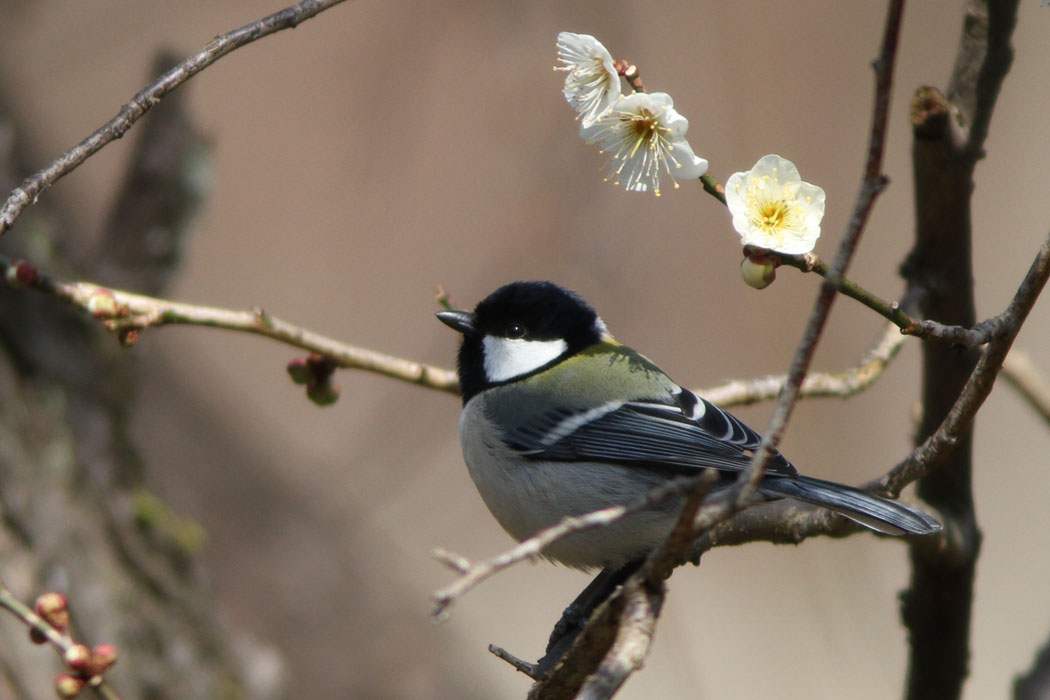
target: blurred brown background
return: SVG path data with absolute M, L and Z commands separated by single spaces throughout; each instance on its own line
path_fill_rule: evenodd
M 183 86 L 213 146 L 213 186 L 175 287 L 178 300 L 243 309 L 253 305 L 341 340 L 440 365 L 451 365 L 457 339 L 432 317 L 434 284 L 442 282 L 465 308 L 506 280 L 552 278 L 585 294 L 620 339 L 642 349 L 681 382 L 695 387 L 785 370 L 816 290 L 816 280 L 785 269 L 774 286 L 760 294 L 738 279 L 739 244 L 723 209 L 689 182 L 660 198 L 622 192 L 601 181 L 602 156 L 581 142 L 552 67 L 558 31 L 593 33 L 618 57 L 636 62 L 650 91 L 668 91 L 691 124 L 689 140 L 720 181 L 772 151 L 796 161 L 805 179 L 825 187 L 829 203 L 818 253 L 831 257 L 858 188 L 870 112 L 871 70 L 884 17 L 882 3 L 677 2 L 662 3 L 351 2 L 289 31 L 242 49 Z M 466 596 L 442 625 L 428 619 L 429 594 L 452 578 L 429 554 L 438 545 L 477 559 L 511 543 L 486 512 L 461 463 L 456 430 L 459 400 L 370 375 L 341 373 L 344 396 L 332 409 L 317 409 L 283 375 L 292 350 L 258 338 L 200 329 L 172 328 L 146 334 L 135 350 L 146 376 L 135 428 L 157 492 L 208 529 L 205 557 L 225 614 L 286 654 L 295 697 L 522 697 L 529 681 L 485 652 L 490 641 L 526 658 L 538 655 L 559 612 L 589 579 L 546 563 L 518 566 Z M 884 698 L 899 695 L 906 652 L 895 595 L 906 583 L 904 547 L 864 536 L 787 548 L 758 545 L 709 553 L 701 567 L 677 571 L 649 662 L 620 695 L 624 698 Z M 23 120 L 36 126 L 34 146 L 41 166 L 107 120 L 147 79 L 153 53 L 162 46 L 194 52 L 214 36 L 280 8 L 280 2 L 171 3 L 161 0 L 0 2 L 0 86 Z M 997 388 L 980 417 L 976 442 L 978 515 L 985 534 L 975 608 L 971 698 L 1001 697 L 1050 630 L 1050 550 L 1047 546 L 1050 433 L 1006 386 Z M 1044 163 L 1050 162 L 1049 10 L 1024 0 L 1016 37 L 1017 59 L 999 102 L 975 194 L 975 271 L 981 317 L 1004 306 L 1050 225 Z M 852 273 L 857 280 L 891 298 L 903 288 L 895 270 L 911 244 L 908 98 L 924 82 L 946 86 L 962 21 L 961 3 L 925 0 L 906 10 L 886 166 L 892 185 L 879 201 Z M 852 401 L 807 400 L 797 410 L 783 449 L 806 473 L 855 483 L 874 477 L 907 454 L 918 374 L 913 342 L 881 382 Z M 85 241 L 99 230 L 131 144 L 115 143 L 46 194 L 75 212 Z M 881 320 L 848 300 L 839 300 L 816 369 L 839 370 L 858 360 L 883 327 Z M 1016 346 L 1050 374 L 1048 303 L 1042 299 Z M 765 427 L 769 405 L 738 411 L 757 428 Z

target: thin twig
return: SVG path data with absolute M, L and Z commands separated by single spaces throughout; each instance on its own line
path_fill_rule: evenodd
M 1011 331 L 1006 337 L 990 343 L 939 429 L 885 475 L 866 484 L 862 488 L 878 495 L 896 499 L 904 487 L 932 471 L 952 448 L 992 389 L 997 368 L 1004 365 L 1003 359 L 1050 276 L 1050 236 L 1048 236 L 1005 313 Z M 708 532 L 688 553 L 693 558 L 713 547 L 761 541 L 783 544 L 797 544 L 809 537 L 821 535 L 840 537 L 859 530 L 854 523 L 829 511 L 787 501 L 783 501 L 748 511 Z M 939 548 L 949 556 L 952 551 L 964 549 L 965 543 L 956 541 L 960 535 L 947 530 L 938 538 L 912 538 L 913 543 Z M 1040 394 L 1041 379 L 1036 375 L 1022 381 L 1044 402 L 1050 394 Z
M 19 600 L 6 586 L 4 582 L 0 579 L 0 608 L 7 610 L 30 629 L 43 635 L 59 656 L 64 659 L 67 651 L 76 644 L 74 640 L 67 634 L 60 631 Z M 93 688 L 97 695 L 106 700 L 120 700 L 119 695 L 101 676 L 97 676 L 98 681 L 94 679 L 86 685 Z
M 837 373 L 814 373 L 807 375 L 799 391 L 799 398 L 824 397 L 848 398 L 868 388 L 877 380 L 896 356 L 906 340 L 895 324 L 889 323 L 886 327 L 876 346 L 869 350 L 858 365 Z M 744 380 L 734 380 L 720 386 L 696 392 L 721 407 L 747 405 L 776 398 L 787 382 L 787 375 L 776 375 Z
M 498 658 L 506 662 L 520 672 L 532 679 L 537 679 L 538 673 L 536 664 L 526 661 L 512 654 L 503 648 L 493 644 L 488 645 L 488 651 Z
M 237 310 L 188 304 L 100 286 L 87 282 L 68 282 L 56 279 L 33 269 L 32 280 L 25 285 L 77 307 L 95 316 L 107 329 L 124 337 L 130 332 L 170 325 L 182 325 L 212 327 L 261 335 L 328 357 L 341 367 L 374 372 L 393 378 L 453 394 L 460 391 L 455 371 L 387 355 L 365 348 L 348 345 L 280 320 L 259 309 Z M 816 373 L 807 377 L 800 391 L 800 397 L 847 397 L 865 389 L 877 380 L 906 339 L 890 324 L 877 345 L 864 357 L 859 365 L 838 373 Z M 715 403 L 727 407 L 774 399 L 786 381 L 786 374 L 745 380 L 736 380 L 698 392 Z M 0 271 L 6 277 L 17 277 L 17 268 L 27 263 L 0 256 Z M 447 307 L 447 293 L 441 291 L 438 296 L 438 302 Z
M 569 697 L 596 700 L 612 697 L 632 673 L 641 667 L 648 653 L 657 621 L 665 598 L 665 580 L 680 560 L 682 551 L 695 536 L 695 524 L 698 511 L 718 477 L 716 470 L 707 470 L 689 488 L 671 533 L 647 558 L 643 566 L 635 572 L 600 605 L 593 611 L 583 631 L 553 670 L 530 690 L 529 698 Z
M 645 586 L 643 582 L 632 577 L 619 591 L 624 598 L 624 606 L 619 618 L 615 638 L 609 650 L 593 673 L 587 676 L 576 697 L 579 700 L 606 700 L 615 694 L 631 674 L 642 666 L 648 654 L 656 624 L 665 597 L 662 582 L 657 590 Z
M 780 440 L 796 401 L 843 277 L 855 252 L 876 198 L 888 182 L 882 172 L 892 80 L 904 0 L 891 0 L 886 18 L 880 55 L 873 64 L 875 75 L 874 101 L 867 160 L 860 192 L 834 261 L 825 278 L 790 367 L 787 380 L 778 400 L 765 435 L 750 464 L 738 481 L 735 508 L 743 508 L 760 483 L 767 463 Z
M 1050 237 L 1048 235 L 1005 313 L 1007 332 L 1004 336 L 988 344 L 954 404 L 937 429 L 904 460 L 896 466 L 879 481 L 879 491 L 892 497 L 897 495 L 904 486 L 927 474 L 944 459 L 970 424 L 977 411 L 990 393 L 999 370 L 1017 334 L 1050 276 Z
M 305 0 L 230 32 L 217 36 L 200 51 L 184 60 L 141 90 L 110 120 L 81 142 L 25 181 L 11 192 L 0 211 L 0 236 L 9 230 L 24 210 L 34 202 L 40 194 L 64 176 L 70 173 L 107 144 L 122 137 L 133 125 L 166 95 L 190 78 L 238 48 L 280 31 L 292 28 L 345 0 Z
M 926 339 L 939 340 L 970 349 L 989 342 L 1004 333 L 1004 318 L 1002 314 L 990 317 L 971 326 L 953 325 L 927 319 L 918 319 L 903 310 L 900 302 L 886 300 L 843 275 L 838 275 L 837 280 L 837 290 L 879 314 L 898 327 L 900 333 Z M 814 253 L 791 255 L 761 250 L 762 254 L 776 265 L 784 265 L 806 272 L 813 272 L 827 279 L 833 269 Z M 745 254 L 750 250 L 759 250 L 746 245 Z
M 901 332 L 918 327 L 922 322 L 912 317 L 902 309 L 898 302 L 887 301 L 841 274 L 838 277 L 838 291 L 878 313 L 898 327 Z M 782 264 L 807 272 L 813 272 L 827 279 L 831 272 L 831 267 L 814 253 L 809 253 L 802 255 L 773 254 L 774 258 Z
M 1000 336 L 1006 331 L 1004 315 L 997 315 L 976 323 L 973 327 L 945 324 L 936 321 L 928 320 L 916 321 L 914 325 L 902 328 L 900 332 L 926 339 L 940 340 L 969 349 L 988 343 Z
M 459 393 L 458 379 L 454 371 L 388 355 L 365 348 L 346 344 L 284 321 L 257 307 L 251 310 L 235 310 L 186 304 L 103 287 L 87 282 L 65 282 L 34 271 L 30 286 L 88 312 L 100 320 L 107 329 L 116 332 L 126 343 L 130 333 L 167 325 L 184 325 L 210 327 L 259 335 L 324 356 L 342 368 L 363 370 L 453 394 Z M 16 267 L 16 262 L 0 255 L 0 269 L 8 271 Z
M 724 205 L 727 205 L 724 185 L 718 182 L 709 174 L 705 174 L 699 178 L 702 186 L 705 191 L 714 197 Z
M 545 548 L 554 542 L 572 534 L 593 528 L 606 526 L 627 516 L 684 493 L 703 477 L 676 478 L 623 505 L 611 506 L 597 511 L 577 516 L 566 516 L 555 525 L 545 529 L 522 541 L 513 548 L 491 558 L 472 564 L 462 557 L 443 550 L 436 550 L 435 557 L 460 574 L 459 578 L 433 594 L 435 606 L 431 614 L 439 618 L 445 616 L 450 606 L 459 598 L 480 583 L 501 571 L 520 562 L 540 555 Z

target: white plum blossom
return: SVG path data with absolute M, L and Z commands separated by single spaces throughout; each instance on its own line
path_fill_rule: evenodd
M 557 38 L 558 60 L 565 65 L 555 69 L 567 71 L 563 92 L 567 101 L 574 110 L 584 126 L 589 126 L 620 97 L 621 83 L 611 55 L 601 43 L 591 35 L 560 32 Z
M 674 109 L 672 99 L 667 93 L 634 93 L 620 98 L 590 126 L 584 125 L 580 130 L 585 142 L 598 144 L 602 151 L 610 153 L 612 158 L 609 168 L 609 179 L 615 184 L 631 191 L 652 191 L 659 196 L 661 179 L 666 173 L 673 178 L 690 179 L 699 178 L 708 171 L 708 161 L 695 155 L 685 137 L 689 121 Z
M 741 236 L 743 244 L 787 254 L 803 254 L 812 251 L 820 234 L 820 224 L 825 208 L 825 193 L 822 188 L 802 181 L 797 167 L 790 161 L 771 153 L 760 159 L 750 171 L 734 173 L 727 181 L 725 191 L 727 205 L 732 217 L 732 225 Z

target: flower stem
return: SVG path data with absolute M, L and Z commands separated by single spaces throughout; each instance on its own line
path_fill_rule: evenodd
M 709 174 L 705 174 L 699 178 L 704 190 L 720 201 L 723 205 L 727 204 L 723 186 L 715 181 L 713 177 Z
M 880 297 L 845 277 L 841 277 L 837 287 L 839 292 L 858 301 L 881 315 L 905 332 L 918 327 L 920 322 L 903 311 L 897 302 L 888 302 Z M 778 255 L 782 264 L 793 267 L 804 272 L 813 272 L 827 279 L 830 266 L 814 254 L 798 255 L 782 255 Z

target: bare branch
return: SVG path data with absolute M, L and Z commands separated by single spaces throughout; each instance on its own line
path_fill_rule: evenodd
M 236 49 L 282 30 L 292 28 L 345 0 L 303 0 L 296 4 L 230 32 L 218 36 L 197 53 L 184 60 L 137 93 L 114 117 L 77 145 L 32 176 L 11 192 L 0 211 L 0 235 L 11 229 L 18 217 L 45 190 L 78 167 L 95 153 L 111 142 L 122 137 L 133 125 L 165 96 L 187 80 Z
M 496 645 L 490 644 L 488 648 L 490 653 L 511 665 L 520 672 L 535 680 L 538 678 L 537 664 L 530 663 L 512 654 L 503 648 Z
M 429 388 L 455 394 L 459 391 L 457 375 L 454 371 L 387 355 L 368 349 L 343 343 L 284 321 L 258 308 L 241 311 L 187 304 L 106 288 L 87 282 L 63 282 L 33 270 L 25 285 L 64 301 L 89 313 L 101 320 L 107 329 L 118 333 L 124 343 L 134 342 L 135 335 L 141 330 L 168 325 L 204 326 L 259 335 L 324 356 L 342 368 L 364 370 Z M 0 256 L 0 266 L 8 278 L 18 275 L 27 263 Z
M 436 604 L 431 614 L 437 617 L 445 616 L 449 608 L 456 600 L 480 583 L 503 570 L 520 562 L 541 555 L 544 548 L 556 541 L 577 532 L 604 526 L 683 493 L 705 477 L 676 478 L 625 505 L 613 506 L 582 515 L 564 517 L 558 524 L 540 531 L 506 552 L 474 564 L 462 557 L 443 550 L 435 551 L 435 557 L 462 575 L 452 583 L 434 593 L 432 597 Z
M 893 0 L 888 11 L 882 50 L 875 64 L 876 76 L 875 103 L 867 167 L 853 215 L 833 266 L 828 272 L 794 359 L 769 428 L 752 462 L 739 478 L 729 498 L 703 506 L 694 519 L 691 515 L 700 504 L 689 502 L 693 510 L 680 522 L 686 522 L 688 536 L 679 536 L 679 528 L 646 564 L 644 580 L 641 572 L 632 576 L 619 592 L 598 608 L 563 663 L 534 688 L 529 697 L 536 697 L 540 687 L 555 682 L 564 673 L 586 673 L 607 657 L 610 665 L 600 667 L 609 672 L 601 682 L 595 681 L 590 686 L 596 697 L 608 697 L 641 662 L 659 610 L 659 603 L 629 626 L 617 623 L 617 630 L 625 635 L 619 652 L 606 657 L 602 646 L 600 658 L 593 653 L 595 647 L 586 640 L 597 629 L 605 629 L 597 623 L 614 605 L 623 608 L 624 591 L 640 591 L 643 586 L 648 590 L 652 575 L 665 565 L 656 563 L 679 558 L 698 529 L 710 528 L 744 507 L 763 476 L 766 464 L 782 433 L 791 410 L 801 391 L 802 384 L 840 284 L 876 198 L 885 185 L 885 178 L 881 174 L 892 73 L 903 6 L 902 0 Z M 456 590 L 438 592 L 439 609 L 444 609 Z M 585 655 L 585 661 L 574 658 L 579 653 Z M 482 575 L 494 565 L 482 569 Z M 662 583 L 658 589 L 662 600 Z M 641 659 L 636 653 L 643 649 Z
M 453 370 L 427 365 L 406 359 L 392 357 L 369 349 L 345 344 L 282 321 L 257 308 L 245 311 L 186 304 L 105 287 L 87 282 L 65 282 L 36 271 L 31 267 L 31 279 L 23 284 L 67 302 L 99 318 L 108 330 L 122 334 L 168 325 L 187 325 L 211 327 L 258 334 L 328 357 L 342 368 L 365 370 L 450 393 L 458 393 L 458 379 Z M 864 390 L 874 383 L 896 355 L 906 338 L 890 323 L 877 344 L 862 359 L 859 365 L 838 373 L 815 373 L 806 378 L 800 390 L 800 397 L 847 397 Z M 788 379 L 785 375 L 733 381 L 697 392 L 717 404 L 726 407 L 750 404 L 775 398 Z M 0 256 L 0 267 L 7 278 L 15 279 L 25 262 Z
M 875 63 L 876 77 L 875 104 L 867 167 L 853 215 L 833 265 L 825 279 L 793 361 L 768 429 L 750 464 L 739 477 L 727 498 L 705 505 L 692 517 L 699 502 L 687 502 L 678 525 L 668 539 L 647 561 L 642 570 L 633 574 L 619 591 L 597 609 L 566 658 L 564 665 L 577 675 L 593 668 L 600 671 L 587 680 L 587 697 L 601 698 L 610 697 L 632 671 L 641 665 L 662 601 L 663 585 L 652 585 L 652 578 L 670 558 L 679 559 L 692 537 L 726 519 L 744 507 L 761 480 L 767 463 L 785 427 L 794 404 L 800 395 L 802 384 L 837 292 L 877 195 L 886 184 L 881 172 L 892 74 L 904 0 L 894 0 L 890 5 L 879 59 Z M 602 653 L 601 665 L 594 667 L 595 657 L 585 638 L 615 604 L 624 609 L 627 595 L 633 604 L 642 593 L 651 595 L 652 605 L 635 616 L 618 615 L 616 643 L 609 641 L 610 654 Z M 538 688 L 551 682 L 562 673 L 557 669 L 534 688 L 529 697 L 538 697 Z M 687 522 L 686 537 L 680 530 Z M 575 658 L 578 654 L 585 658 L 578 663 Z
M 1033 303 L 1039 258 L 1002 319 L 978 325 L 974 298 L 973 231 L 972 213 L 975 165 L 981 158 L 993 108 L 1012 59 L 1011 43 L 1019 0 L 971 0 L 967 4 L 956 60 L 946 100 L 932 87 L 923 87 L 912 101 L 912 154 L 916 208 L 915 245 L 901 268 L 908 282 L 908 294 L 917 297 L 922 316 L 946 327 L 978 328 L 990 338 L 979 358 L 965 349 L 966 343 L 984 340 L 969 333 L 960 337 L 962 347 L 940 343 L 923 343 L 922 418 L 917 431 L 917 450 L 882 481 L 892 493 L 920 473 L 916 494 L 947 517 L 944 527 L 960 545 L 941 552 L 914 542 L 910 549 L 911 581 L 901 598 L 901 614 L 909 636 L 909 657 L 905 698 L 960 698 L 969 671 L 971 623 L 976 569 L 981 540 L 973 494 L 973 417 L 987 396 L 1019 326 L 1010 323 L 1023 321 L 1018 308 Z
M 657 619 L 664 599 L 664 588 L 662 581 L 655 590 L 631 578 L 620 591 L 624 599 L 624 608 L 620 616 L 615 638 L 609 650 L 596 670 L 586 678 L 576 697 L 582 700 L 604 700 L 613 696 L 633 672 L 642 666 L 648 654 Z
M 905 486 L 926 475 L 942 461 L 966 428 L 991 390 L 997 369 L 1050 276 L 1050 236 L 1048 236 L 1014 298 L 1003 315 L 1011 331 L 1008 336 L 989 345 L 939 430 L 884 476 L 865 485 L 865 489 L 876 494 L 895 498 Z M 786 500 L 746 511 L 706 533 L 690 551 L 690 559 L 713 547 L 760 541 L 784 544 L 796 544 L 809 537 L 820 535 L 839 537 L 858 531 L 856 524 L 829 511 Z M 967 536 L 951 529 L 951 517 L 941 514 L 946 530 L 937 538 L 912 538 L 912 544 L 936 549 L 949 558 L 966 545 Z M 1044 385 L 1039 393 L 1040 377 L 1024 380 L 1031 387 L 1036 398 L 1045 402 L 1049 395 Z
M 597 668 L 586 677 L 576 697 L 591 700 L 603 700 L 613 696 L 633 672 L 641 668 L 647 656 L 666 592 L 665 581 L 682 561 L 682 554 L 696 538 L 703 521 L 698 521 L 698 513 L 711 488 L 719 480 L 716 470 L 706 470 L 699 481 L 691 486 L 682 505 L 673 529 L 657 549 L 650 553 L 642 567 L 631 575 L 615 595 L 623 600 L 615 637 Z M 583 666 L 583 659 L 574 646 L 563 661 L 566 666 L 574 665 Z
M 858 365 L 838 373 L 812 373 L 805 378 L 799 390 L 799 398 L 822 397 L 847 398 L 866 389 L 876 381 L 896 356 L 906 339 L 895 324 L 889 323 L 879 341 L 862 359 Z M 735 380 L 717 387 L 698 390 L 699 394 L 721 407 L 747 405 L 776 398 L 787 382 L 787 375 L 775 375 L 746 380 Z
M 1044 242 L 1012 301 L 1004 313 L 1009 331 L 1005 336 L 988 344 L 953 405 L 936 430 L 904 460 L 879 481 L 879 491 L 892 496 L 898 495 L 903 486 L 929 474 L 952 450 L 963 432 L 968 429 L 977 411 L 990 393 L 999 370 L 1017 334 L 1050 276 L 1050 235 Z
M 59 656 L 65 660 L 66 654 L 76 643 L 68 634 L 59 630 L 19 600 L 6 586 L 0 579 L 0 608 L 5 609 L 24 624 L 33 633 L 41 635 L 42 639 L 51 645 Z M 120 700 L 119 696 L 109 683 L 105 681 L 103 676 L 99 673 L 86 684 L 93 689 L 97 695 L 105 700 Z
M 898 302 L 889 302 L 847 278 L 843 273 L 838 278 L 838 291 L 862 304 L 881 315 L 903 331 L 920 323 L 903 310 Z M 814 253 L 808 253 L 801 255 L 792 255 L 776 254 L 771 257 L 780 263 L 807 272 L 813 272 L 823 277 L 827 278 L 831 271 L 831 267 Z
M 969 349 L 985 344 L 1000 336 L 1005 332 L 1003 315 L 999 315 L 984 320 L 971 327 L 945 324 L 931 320 L 916 321 L 914 325 L 902 328 L 901 332 L 910 335 L 926 339 L 933 339 L 948 342 Z
M 738 508 L 742 508 L 761 480 L 769 459 L 780 440 L 796 401 L 843 277 L 855 252 L 876 198 L 888 182 L 882 172 L 892 80 L 904 0 L 891 0 L 887 14 L 880 54 L 873 64 L 875 75 L 874 103 L 867 158 L 861 189 L 833 264 L 828 270 L 789 370 L 788 377 L 760 446 L 747 470 L 740 477 L 736 500 Z

